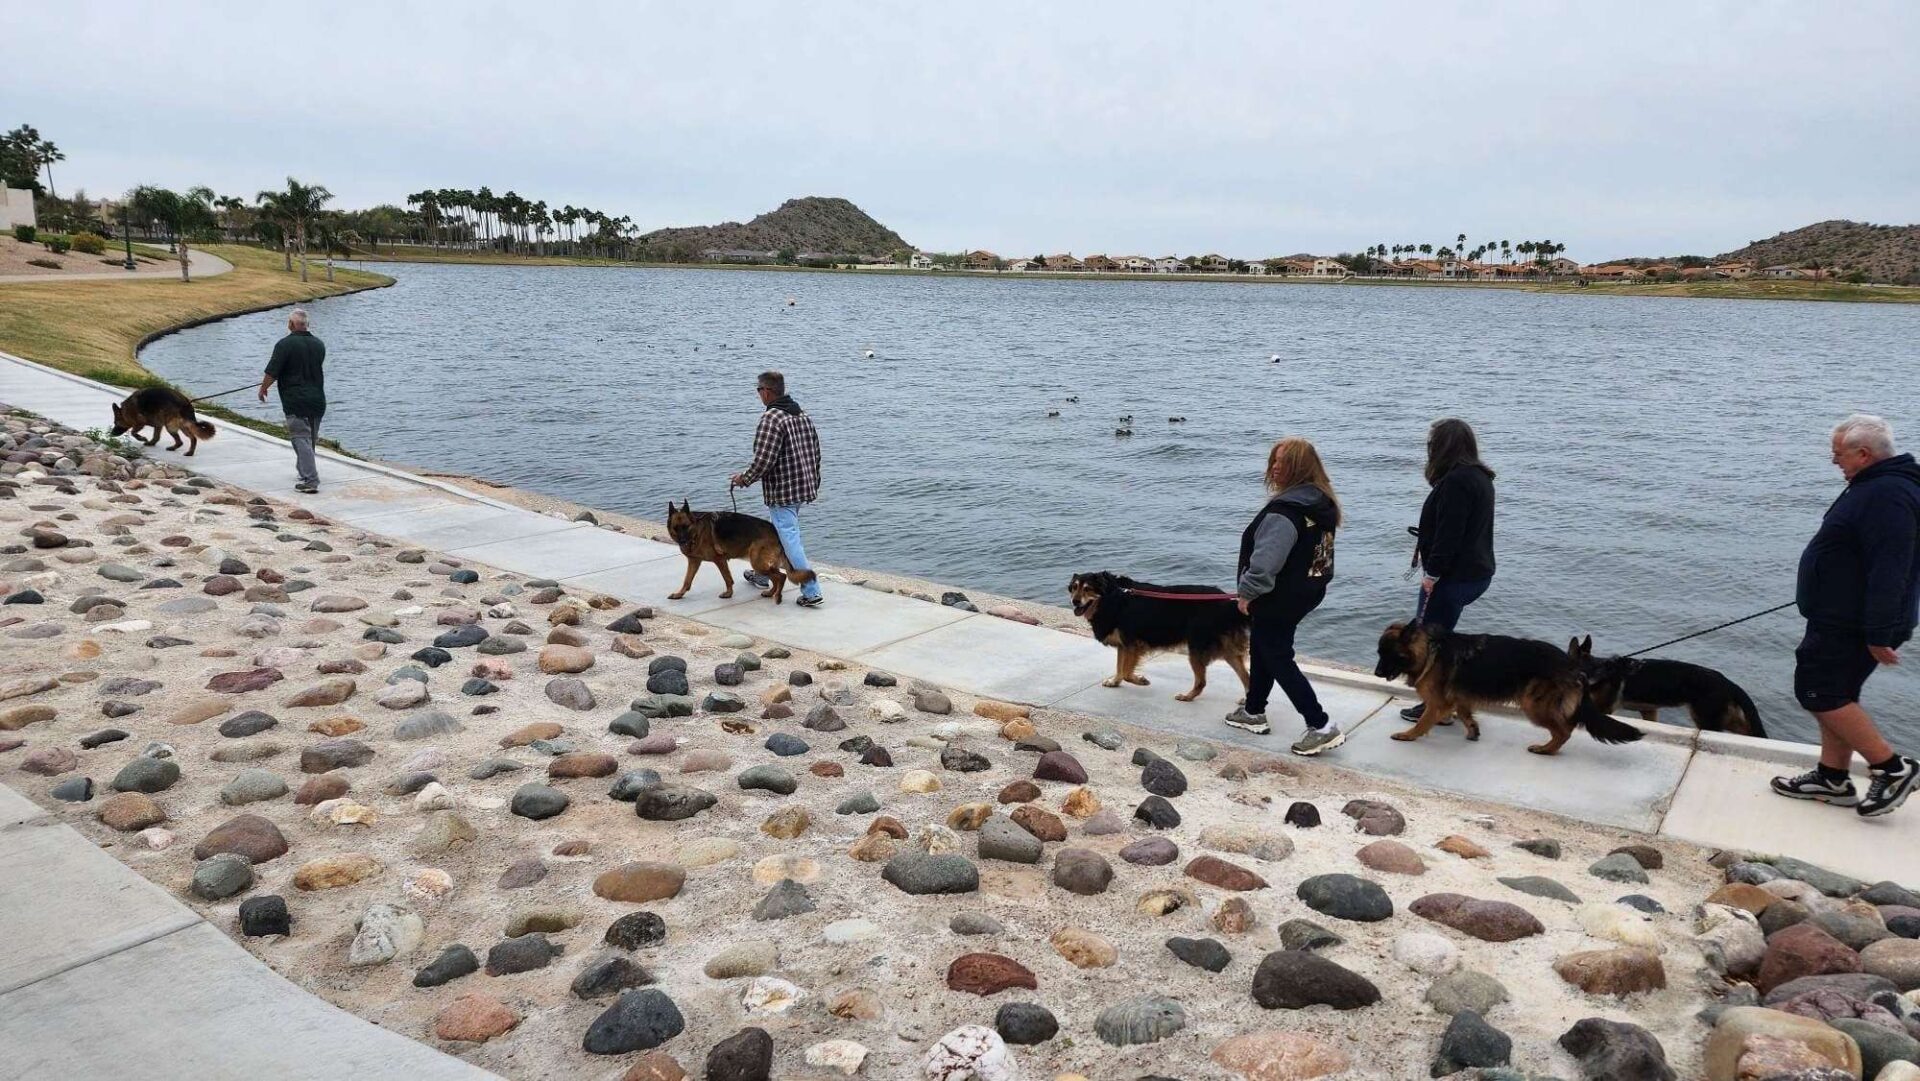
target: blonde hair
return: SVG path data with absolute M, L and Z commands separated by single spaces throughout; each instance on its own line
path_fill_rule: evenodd
M 1306 484 L 1317 488 L 1336 506 L 1335 524 L 1340 520 L 1340 504 L 1324 465 L 1314 445 L 1304 437 L 1288 436 L 1277 441 L 1270 450 L 1265 475 L 1265 482 L 1270 491 L 1277 494 L 1299 485 Z

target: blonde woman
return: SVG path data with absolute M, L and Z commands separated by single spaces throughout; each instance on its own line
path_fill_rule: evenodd
M 1265 712 L 1271 690 L 1276 681 L 1308 729 L 1291 748 L 1296 755 L 1314 756 L 1339 746 L 1347 737 L 1329 718 L 1295 660 L 1294 641 L 1299 623 L 1322 602 L 1334 569 L 1334 536 L 1341 519 L 1340 507 L 1322 461 L 1312 443 L 1301 437 L 1286 437 L 1272 445 L 1264 478 L 1271 497 L 1243 533 L 1238 564 L 1238 605 L 1251 618 L 1250 683 L 1246 702 L 1226 718 L 1227 725 L 1260 735 L 1271 731 Z

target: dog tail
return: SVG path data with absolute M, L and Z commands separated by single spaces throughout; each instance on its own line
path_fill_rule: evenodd
M 211 440 L 218 433 L 216 428 L 211 422 L 195 419 L 193 423 L 200 440 Z
M 800 584 L 804 584 L 813 581 L 817 576 L 812 570 L 790 569 L 787 575 L 789 581 Z
M 1747 730 L 1743 733 L 1757 738 L 1766 738 L 1765 731 L 1757 708 L 1747 693 L 1737 684 L 1728 681 L 1734 708 L 1743 714 Z
M 1642 731 L 1607 714 L 1583 695 L 1573 717 L 1575 723 L 1584 727 L 1593 738 L 1605 744 L 1620 744 L 1638 741 L 1645 735 Z

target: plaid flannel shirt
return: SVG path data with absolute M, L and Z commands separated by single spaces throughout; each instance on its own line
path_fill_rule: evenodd
M 761 482 L 764 503 L 769 507 L 790 506 L 813 502 L 817 496 L 820 480 L 821 453 L 817 433 L 806 413 L 790 414 L 776 408 L 768 408 L 762 415 L 755 432 L 752 464 L 741 475 L 746 486 Z

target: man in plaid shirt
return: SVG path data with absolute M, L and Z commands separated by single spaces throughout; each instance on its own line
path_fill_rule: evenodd
M 757 393 L 765 409 L 755 432 L 752 465 L 731 477 L 731 482 L 741 488 L 760 482 L 763 496 L 790 563 L 795 569 L 810 570 L 798 526 L 799 506 L 816 500 L 820 479 L 820 445 L 812 421 L 786 392 L 783 373 L 768 370 L 758 377 Z M 812 608 L 824 603 L 817 576 L 802 584 L 798 606 Z M 768 584 L 751 573 L 747 577 L 762 589 Z

